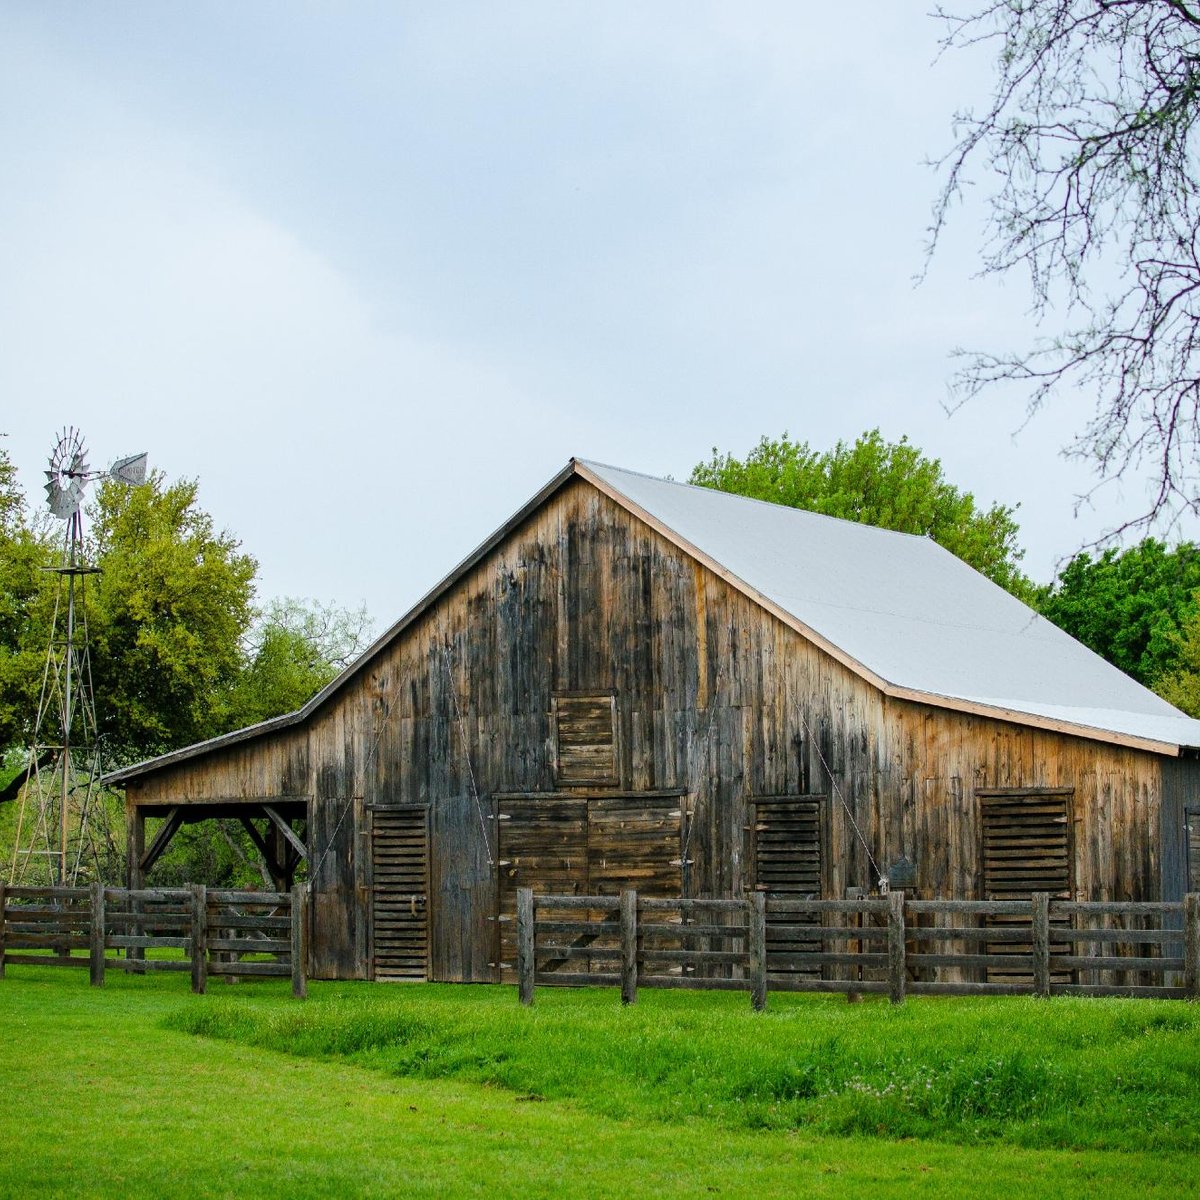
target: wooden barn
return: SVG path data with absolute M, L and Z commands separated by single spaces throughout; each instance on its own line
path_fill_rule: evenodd
M 312 889 L 312 972 L 316 977 L 493 981 L 510 955 L 497 914 L 513 911 L 517 889 L 603 895 L 631 886 L 646 894 L 737 897 L 747 890 L 839 898 L 848 887 L 877 888 L 881 877 L 922 897 L 1007 898 L 1043 891 L 1073 899 L 1175 899 L 1200 884 L 1200 811 L 1199 725 L 1126 677 L 931 541 L 574 460 L 303 710 L 115 772 L 107 781 L 126 790 L 130 886 L 139 886 L 181 823 L 234 816 L 247 826 L 281 886 L 306 862 Z

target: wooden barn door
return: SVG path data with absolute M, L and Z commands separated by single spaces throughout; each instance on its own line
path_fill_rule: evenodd
M 1052 899 L 1072 899 L 1074 894 L 1073 847 L 1071 813 L 1072 789 L 1002 789 L 976 792 L 980 805 L 982 899 L 1028 901 L 1035 892 L 1048 892 Z M 988 923 L 998 928 L 1030 928 L 1030 941 L 988 943 L 988 953 L 1026 955 L 1032 954 L 1031 917 L 1022 916 L 996 916 L 988 918 Z M 1031 978 L 1031 972 L 1024 968 L 989 968 L 988 977 L 1000 981 Z M 1052 953 L 1070 953 L 1065 943 L 1052 946 Z
M 823 895 L 827 798 L 822 796 L 784 796 L 752 798 L 751 853 L 754 887 L 773 896 L 813 899 Z M 821 941 L 809 939 L 796 931 L 796 925 L 818 925 L 822 922 L 816 916 L 804 918 L 767 915 L 767 955 L 769 972 L 780 975 L 813 974 L 812 970 L 801 971 L 793 956 L 821 951 Z
M 587 799 L 580 797 L 555 798 L 503 799 L 498 804 L 499 912 L 501 916 L 499 946 L 501 979 L 510 980 L 516 959 L 516 891 L 526 886 L 537 892 L 570 895 L 587 894 Z
M 429 967 L 428 877 L 428 810 L 424 805 L 373 810 L 372 819 L 372 977 L 378 980 L 427 979 Z
M 530 886 L 535 892 L 566 895 L 617 895 L 621 889 L 633 888 L 649 896 L 679 896 L 681 892 L 681 798 L 677 796 L 602 795 L 589 797 L 572 795 L 498 799 L 499 857 L 499 912 L 501 916 L 499 945 L 503 979 L 510 979 L 516 953 L 516 889 Z M 585 958 L 573 964 L 571 970 L 587 970 Z

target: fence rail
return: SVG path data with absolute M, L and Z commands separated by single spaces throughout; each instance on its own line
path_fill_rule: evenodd
M 535 986 L 620 985 L 622 1001 L 632 1004 L 640 986 L 750 991 L 754 1009 L 765 1009 L 768 991 L 886 993 L 894 1004 L 911 994 L 1078 994 L 1200 999 L 1200 894 L 1190 894 L 1181 902 L 1074 902 L 1036 893 L 1031 900 L 994 901 L 916 900 L 896 891 L 884 897 L 853 896 L 840 900 L 808 900 L 755 893 L 738 900 L 642 897 L 630 889 L 615 896 L 560 896 L 517 889 L 517 982 L 521 1003 L 532 1004 Z
M 25 887 L 0 884 L 0 978 L 8 964 L 89 968 L 92 985 L 102 986 L 106 970 L 115 969 L 133 973 L 190 972 L 193 992 L 204 993 L 209 975 L 230 978 L 257 976 L 291 977 L 294 996 L 307 995 L 308 929 L 308 888 L 302 884 L 285 893 L 213 890 L 197 885 L 180 889 L 117 889 L 94 884 L 89 887 Z M 155 956 L 157 951 L 172 951 L 169 957 Z

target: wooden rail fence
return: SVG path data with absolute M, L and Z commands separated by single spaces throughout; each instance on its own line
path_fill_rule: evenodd
M 190 972 L 193 992 L 204 993 L 209 975 L 230 978 L 257 976 L 291 977 L 294 996 L 307 995 L 308 929 L 308 887 L 299 884 L 288 893 L 210 890 L 201 885 L 180 889 L 117 889 L 95 884 L 89 887 L 25 887 L 0 884 L 0 978 L 8 964 L 89 968 L 92 985 L 102 986 L 108 968 L 137 973 L 160 971 Z M 154 956 L 157 951 L 172 951 L 171 956 Z
M 857 896 L 841 900 L 808 900 L 754 892 L 739 900 L 648 898 L 628 889 L 617 896 L 538 895 L 522 887 L 516 897 L 517 982 L 521 1003 L 532 1004 L 535 986 L 620 985 L 622 1001 L 632 1004 L 640 987 L 748 990 L 755 1010 L 766 1008 L 768 990 L 887 994 L 894 1004 L 911 994 L 1075 994 L 1200 999 L 1200 894 L 1190 894 L 1181 902 L 1080 902 L 1056 900 L 1041 892 L 1028 901 L 915 900 L 898 891 L 882 897 Z

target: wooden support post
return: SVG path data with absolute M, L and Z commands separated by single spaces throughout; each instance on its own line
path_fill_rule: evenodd
M 131 890 L 140 890 L 144 884 L 144 874 L 141 863 L 145 853 L 145 814 L 131 796 L 127 795 L 126 808 L 127 842 L 127 887 Z M 137 962 L 138 966 L 127 965 L 126 969 L 138 973 L 144 973 L 144 968 L 140 965 L 145 956 L 144 947 L 126 947 L 125 955 L 128 964 Z M 144 936 L 145 930 L 142 920 L 136 920 L 127 931 L 134 936 Z M 130 912 L 140 914 L 143 905 L 139 899 L 130 903 Z
M 749 963 L 752 1009 L 761 1013 L 767 1006 L 766 951 L 766 893 L 756 890 L 749 893 L 747 908 Z
M 905 943 L 904 891 L 893 891 L 888 894 L 888 957 L 889 999 L 894 1005 L 904 1002 L 906 978 Z
M 6 913 L 7 886 L 4 881 L 0 881 L 0 979 L 4 978 L 5 970 L 4 966 L 5 956 L 5 935 Z
M 535 960 L 535 931 L 534 927 L 535 913 L 533 893 L 531 888 L 517 888 L 517 967 L 519 998 L 521 1003 L 527 1006 L 533 1004 L 534 994 Z
M 291 888 L 291 948 L 292 990 L 294 998 L 303 999 L 307 997 L 308 965 L 309 905 L 309 889 L 307 885 L 297 884 Z
M 1184 896 L 1184 943 L 1185 961 L 1184 984 L 1190 998 L 1200 1000 L 1200 893 L 1192 892 Z
M 100 987 L 104 985 L 105 962 L 105 890 L 102 882 L 96 881 L 91 886 L 91 915 L 89 952 L 90 962 L 90 982 L 92 986 Z
M 1034 995 L 1047 998 L 1050 994 L 1050 973 L 1049 892 L 1035 892 L 1032 896 L 1032 942 L 1033 964 L 1033 985 Z
M 637 895 L 636 890 L 626 889 L 620 892 L 619 902 L 620 912 L 621 972 L 621 999 L 623 1004 L 631 1004 L 636 1001 L 638 976 L 637 947 L 638 938 Z
M 191 965 L 192 991 L 197 994 L 204 994 L 207 985 L 207 889 L 203 884 L 192 884 L 191 889 Z

